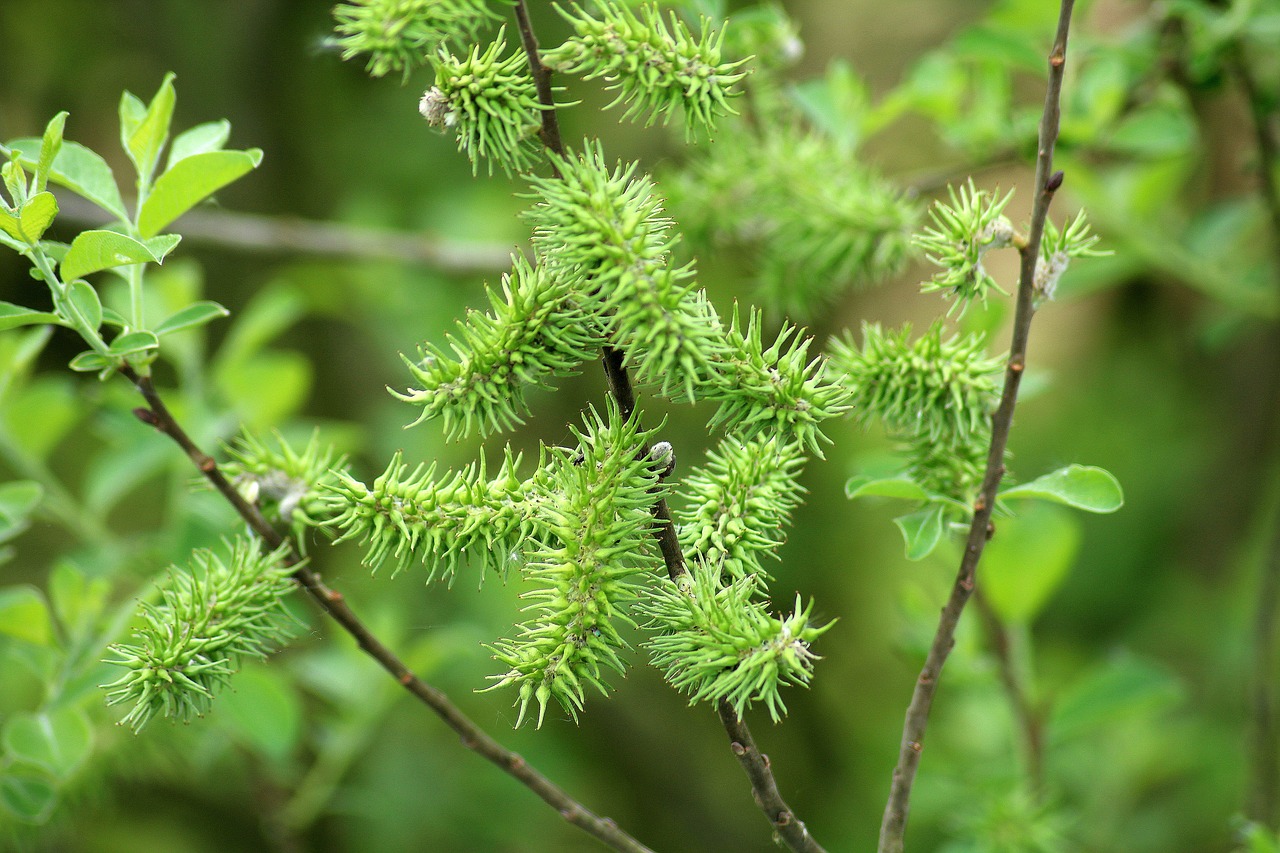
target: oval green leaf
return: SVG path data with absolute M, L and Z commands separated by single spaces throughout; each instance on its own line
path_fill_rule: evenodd
M 50 713 L 15 713 L 8 718 L 3 733 L 3 746 L 8 758 L 41 768 L 60 780 L 68 778 L 87 758 L 92 750 L 93 732 L 88 720 L 83 712 L 75 708 L 65 707 Z
M 191 128 L 175 137 L 170 147 L 170 151 L 166 167 L 166 171 L 182 160 L 194 155 L 222 149 L 230 136 L 231 124 L 225 119 L 204 123 Z
M 0 301 L 0 331 L 29 325 L 48 324 L 55 324 L 62 325 L 63 321 L 56 314 L 36 311 L 10 303 Z
M 1109 472 L 1102 468 L 1072 464 L 1028 483 L 1012 487 L 1000 493 L 999 499 L 1040 499 L 1063 504 L 1086 511 L 1098 513 L 1109 513 L 1117 511 L 1124 503 L 1123 492 L 1118 480 Z
M 169 334 L 198 327 L 220 318 L 228 316 L 230 312 L 220 304 L 210 301 L 202 301 L 191 304 L 175 313 L 155 327 L 154 332 L 159 338 Z
M 79 372 L 93 372 L 113 367 L 118 361 L 95 351 L 87 350 L 76 355 L 69 363 L 70 370 Z
M 129 104 L 129 124 L 133 125 L 126 136 L 126 150 L 140 175 L 148 182 L 153 173 L 161 150 L 168 137 L 176 96 L 173 85 L 174 75 L 169 72 L 139 121 L 137 117 L 137 103 Z
M 907 560 L 916 561 L 923 559 L 933 551 L 941 540 L 944 527 L 944 507 L 940 505 L 933 505 L 919 511 L 894 519 L 894 523 L 899 527 L 904 539 Z
M 848 499 L 873 496 L 915 500 L 929 500 L 934 496 L 908 477 L 904 475 L 890 478 L 873 479 L 862 477 L 855 477 L 846 482 L 845 493 Z
M 52 814 L 57 803 L 58 795 L 57 790 L 47 777 L 15 768 L 9 768 L 0 777 L 0 806 L 18 820 L 25 823 L 38 825 L 46 822 Z
M 37 507 L 43 496 L 44 489 L 37 481 L 23 480 L 0 484 L 0 518 L 12 521 L 18 520 L 26 517 Z
M 109 355 L 121 357 L 154 349 L 160 345 L 155 333 L 143 330 L 129 333 L 120 336 L 112 341 L 108 351 Z
M 35 587 L 26 585 L 8 587 L 0 591 L 0 635 L 11 637 L 38 645 L 47 645 L 52 641 L 53 634 L 51 619 L 48 608 L 42 595 Z
M 91 329 L 96 331 L 102 323 L 103 309 L 96 290 L 86 282 L 79 278 L 70 282 L 68 289 L 68 296 L 70 301 L 85 322 Z
M 107 230 L 91 230 L 80 233 L 74 240 L 61 265 L 61 273 L 64 281 L 71 281 L 101 270 L 137 263 L 155 262 L 159 260 L 148 246 L 126 235 Z
M 1025 513 L 997 522 L 996 532 L 983 553 L 980 582 L 993 608 L 1007 621 L 1020 624 L 1031 624 L 1067 576 L 1077 554 L 1081 537 L 1078 518 L 1064 509 L 1043 503 L 1030 504 Z
M 212 151 L 190 156 L 180 161 L 158 178 L 139 215 L 138 228 L 142 236 L 151 237 L 208 196 L 252 170 L 261 162 L 262 152 L 256 148 L 245 151 Z
M 16 240 L 29 245 L 35 245 L 53 221 L 58 211 L 58 205 L 53 194 L 46 191 L 32 196 L 17 210 L 15 215 L 5 211 L 0 211 L 0 229 Z

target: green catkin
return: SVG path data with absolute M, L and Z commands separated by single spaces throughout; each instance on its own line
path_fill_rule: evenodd
M 489 689 L 512 685 L 517 687 L 518 727 L 536 703 L 538 727 L 543 723 L 548 705 L 554 700 L 575 719 L 584 706 L 586 686 L 607 693 L 603 670 L 625 671 L 618 653 L 628 645 L 618 631 L 618 624 L 635 626 L 625 607 L 635 596 L 634 587 L 642 577 L 652 573 L 658 562 L 650 543 L 651 508 L 659 476 L 645 449 L 647 434 L 639 430 L 636 416 L 624 421 L 611 401 L 605 423 L 594 410 L 587 416 L 584 430 L 573 430 L 579 444 L 576 452 L 561 452 L 551 466 L 541 497 L 540 521 L 546 535 L 529 555 L 524 574 L 535 587 L 523 596 L 531 602 L 524 609 L 532 617 L 518 627 L 516 635 L 490 646 L 496 660 L 507 668 Z

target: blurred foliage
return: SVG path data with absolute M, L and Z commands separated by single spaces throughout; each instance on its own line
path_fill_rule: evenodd
M 1111 256 L 1071 266 L 1037 320 L 1009 466 L 1022 482 L 1076 459 L 1105 466 L 1126 485 L 1126 511 L 1100 519 L 1044 503 L 998 525 L 979 577 L 1008 629 L 1013 661 L 1045 723 L 1045 796 L 1030 789 L 1016 722 L 980 622 L 969 613 L 943 680 L 912 812 L 909 849 L 955 851 L 1274 851 L 1274 833 L 1232 820 L 1243 802 L 1250 619 L 1280 500 L 1278 236 L 1259 184 L 1255 114 L 1275 134 L 1280 9 L 1274 1 L 1134 3 L 1100 0 L 1077 5 L 1057 166 L 1067 175 L 1054 210 L 1061 223 L 1082 204 Z M 476 757 L 302 601 L 303 639 L 263 664 L 249 663 L 202 721 L 131 734 L 103 704 L 106 645 L 126 638 L 137 602 L 161 600 L 150 581 L 179 554 L 215 546 L 234 521 L 214 493 L 192 489 L 189 462 L 131 417 L 132 389 L 66 373 L 73 336 L 22 327 L 0 332 L 0 846 L 37 850 L 594 850 L 595 844 Z M 1028 186 L 1053 7 L 1043 2 L 796 3 L 733 11 L 722 46 L 726 63 L 752 54 L 776 85 L 749 84 L 736 123 L 686 154 L 679 127 L 668 136 L 616 124 L 606 80 L 563 114 L 568 140 L 600 135 L 612 156 L 651 161 L 712 297 L 767 302 L 765 338 L 775 339 L 784 311 L 825 299 L 810 320 L 820 340 L 867 321 L 927 328 L 938 302 L 918 289 L 933 271 L 908 256 L 911 213 L 971 175 L 984 191 Z M 470 164 L 415 113 L 426 78 L 405 89 L 340 62 L 327 6 L 244 0 L 223 4 L 8 0 L 0 8 L 9 61 L 0 97 L 0 140 L 38 136 L 51 115 L 67 109 L 69 134 L 128 170 L 117 136 L 119 91 L 152 92 L 171 69 L 182 88 L 175 126 L 227 116 L 235 144 L 267 152 L 257 172 L 218 193 L 216 207 L 406 231 L 462 243 L 523 244 L 526 182 L 501 175 L 472 180 Z M 384 392 L 405 382 L 398 355 L 441 340 L 501 277 L 283 254 L 266 259 L 204 244 L 150 274 L 145 314 L 156 318 L 208 297 L 228 307 L 233 319 L 170 335 L 156 374 L 177 390 L 170 402 L 205 447 L 232 441 L 240 429 L 276 430 L 298 448 L 317 433 L 371 475 L 394 453 L 459 469 L 476 457 L 475 442 L 447 443 L 440 428 L 401 429 L 416 413 Z M 788 693 L 788 723 L 771 729 L 762 710 L 750 714 L 787 798 L 829 849 L 872 849 L 905 705 L 958 556 L 940 529 L 925 560 L 908 562 L 886 507 L 842 497 L 851 475 L 888 483 L 897 469 L 890 435 L 829 420 L 827 462 L 806 465 L 790 536 L 769 572 L 819 605 L 824 660 L 810 690 Z M 482 643 L 509 632 L 522 584 L 425 588 L 412 577 L 371 579 L 357 548 L 314 545 L 311 558 L 422 676 L 572 793 L 658 850 L 748 851 L 773 849 L 714 718 L 640 667 L 618 681 L 615 701 L 590 703 L 579 724 L 550 713 L 541 731 L 510 731 L 516 712 L 473 689 L 494 666 Z M 605 382 L 590 372 L 523 399 L 513 450 L 569 439 L 582 400 L 600 400 Z M 708 444 L 708 404 L 671 406 L 664 429 L 684 472 Z M 0 253 L 0 299 L 50 310 L 16 256 Z M 755 137 L 786 170 L 738 175 L 716 158 Z M 964 331 L 1004 340 L 1001 299 L 964 315 Z M 549 46 L 571 34 L 563 18 L 539 8 L 534 19 Z M 125 281 L 107 286 L 102 305 L 125 312 Z M 701 0 L 685 8 L 718 17 L 727 3 Z M 1027 211 L 1024 191 L 1004 211 L 1015 223 Z M 943 515 L 913 521 L 917 544 Z M 988 258 L 987 271 L 1008 284 L 1013 271 Z M 68 239 L 76 230 L 56 219 L 49 233 Z M 874 208 L 840 206 L 855 193 Z

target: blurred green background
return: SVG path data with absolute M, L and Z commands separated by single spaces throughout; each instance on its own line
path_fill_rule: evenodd
M 973 612 L 944 676 L 914 801 L 909 850 L 1191 852 L 1229 850 L 1245 793 L 1252 620 L 1263 563 L 1275 557 L 1280 344 L 1272 240 L 1255 189 L 1257 159 L 1248 103 L 1224 61 L 1204 46 L 1182 78 L 1156 65 L 1167 36 L 1150 4 L 1111 0 L 1080 5 L 1060 163 L 1068 175 L 1054 212 L 1060 221 L 1084 202 L 1113 258 L 1080 262 L 1033 328 L 1029 393 L 1015 419 L 1012 471 L 1024 480 L 1074 461 L 1109 468 L 1124 485 L 1128 504 L 1115 516 L 1077 516 L 1045 511 L 1025 552 L 993 552 L 1010 586 L 1053 559 L 1065 572 L 1033 619 L 1014 634 L 1048 718 L 1048 799 L 1038 805 L 1025 793 L 1016 727 Z M 208 350 L 236 344 L 241 355 L 210 375 L 224 408 L 181 398 L 205 442 L 231 436 L 241 422 L 305 436 L 315 424 L 350 453 L 358 476 L 376 477 L 393 451 L 458 467 L 477 456 L 476 443 L 445 444 L 436 426 L 401 429 L 417 415 L 384 391 L 409 381 L 397 354 L 436 340 L 500 278 L 506 253 L 525 243 L 520 180 L 472 175 L 452 141 L 426 126 L 415 107 L 431 73 L 375 81 L 327 48 L 330 4 L 257 0 L 3 0 L 0 139 L 38 135 L 54 112 L 68 110 L 67 137 L 95 148 L 124 175 L 115 110 L 122 89 L 149 99 L 167 70 L 177 73 L 176 129 L 226 116 L 233 147 L 262 147 L 263 166 L 217 196 L 221 211 L 338 222 L 459 250 L 463 267 L 242 249 L 189 238 L 163 271 L 167 288 L 197 290 L 259 323 L 260 341 L 232 341 L 215 325 Z M 95 705 L 94 753 L 43 826 L 6 825 L 2 845 L 54 851 L 572 851 L 598 848 L 520 786 L 467 751 L 304 602 L 297 608 L 310 627 L 294 647 L 243 674 L 209 717 L 185 727 L 158 722 L 138 736 L 110 727 L 111 713 Z M 788 692 L 785 722 L 750 718 L 786 797 L 829 850 L 873 850 L 910 690 L 955 568 L 952 552 L 906 562 L 890 506 L 844 499 L 844 480 L 885 453 L 884 438 L 841 421 L 827 459 L 807 465 L 807 496 L 776 568 L 775 601 L 788 607 L 796 590 L 839 624 L 822 638 L 813 688 Z M 687 704 L 639 660 L 608 701 L 592 698 L 579 726 L 558 715 L 540 730 L 515 730 L 508 694 L 474 692 L 495 669 L 484 647 L 518 620 L 520 582 L 425 587 L 414 571 L 370 577 L 354 548 L 319 545 L 314 564 L 421 673 L 493 734 L 581 799 L 659 851 L 765 851 L 773 845 L 712 711 Z M 993 89 L 977 71 L 956 83 L 973 102 L 907 110 L 860 146 L 860 159 L 907 187 L 963 180 L 973 168 L 980 187 L 1016 187 L 1013 218 L 1028 214 L 1031 158 L 1018 116 L 1038 113 L 1043 89 L 1036 70 L 1010 65 L 1020 49 L 988 35 L 1008 31 L 1047 51 L 1056 3 L 897 2 L 785 2 L 806 49 L 788 78 L 819 78 L 833 59 L 846 60 L 878 101 L 909 80 L 942 80 L 923 60 L 941 51 L 966 63 L 989 50 Z M 44 585 L 57 559 L 114 573 L 113 601 L 126 602 L 143 580 L 234 526 L 209 493 L 187 493 L 192 477 L 170 447 L 131 420 L 129 387 L 70 378 L 62 367 L 76 348 L 63 334 L 41 356 L 50 420 L 14 423 L 16 408 L 0 414 L 11 434 L 47 433 L 47 470 L 96 513 L 100 530 L 79 539 L 47 517 L 17 540 L 3 583 Z M 919 261 L 888 283 L 848 291 L 808 325 L 819 340 L 867 320 L 925 326 L 942 308 L 915 285 L 931 271 Z M 640 160 L 660 178 L 684 157 L 678 134 L 618 123 L 595 84 L 574 84 L 585 105 L 562 111 L 567 139 L 600 135 L 610 156 Z M 553 394 L 539 393 L 517 447 L 564 443 L 582 405 L 603 399 L 603 378 L 589 369 Z M 646 407 L 686 465 L 701 457 L 710 407 Z M 752 299 L 741 259 L 696 245 L 700 276 L 725 314 L 732 298 Z M 0 299 L 38 306 L 40 297 L 19 257 L 0 255 Z M 0 713 L 29 710 L 40 695 L 32 676 L 6 668 Z M 564 24 L 537 3 L 544 44 L 564 35 Z M 1011 286 L 1013 255 L 992 267 Z M 1000 323 L 997 308 L 973 321 Z

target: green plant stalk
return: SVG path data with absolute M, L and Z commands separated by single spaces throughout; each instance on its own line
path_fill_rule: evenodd
M 56 312 L 71 320 L 73 328 L 94 351 L 101 354 L 106 354 L 109 348 L 96 329 L 90 328 L 87 320 L 67 295 L 68 286 L 57 277 L 46 253 L 37 245 L 32 248 L 29 256 L 49 286 Z
M 992 418 L 992 434 L 985 474 L 959 568 L 906 713 L 897 764 L 893 772 L 890 793 L 883 816 L 878 849 L 879 853 L 902 853 L 911 793 L 921 756 L 928 719 L 941 671 L 955 642 L 955 631 L 964 609 L 975 588 L 976 570 L 986 543 L 994 531 L 991 519 L 999 486 L 1005 472 L 1004 459 L 1021 380 L 1025 370 L 1030 328 L 1034 312 L 1034 277 L 1049 206 L 1062 177 L 1051 173 L 1060 117 L 1060 99 L 1073 0 L 1062 0 L 1054 42 L 1048 57 L 1048 84 L 1039 133 L 1032 214 L 1025 245 L 1019 246 L 1021 265 L 1012 339 L 1000 404 Z
M 826 853 L 779 794 L 769 761 L 756 747 L 747 724 L 723 701 L 716 708 L 730 742 L 730 747 L 750 780 L 755 800 L 781 840 L 796 853 Z M 517 0 L 514 12 L 540 103 L 546 108 L 541 111 L 540 137 L 547 148 L 561 158 L 565 156 L 551 85 L 552 72 L 541 60 L 537 41 L 528 12 L 526 0 Z M 673 581 L 688 572 L 666 498 L 658 498 L 652 509 L 655 519 L 653 533 L 659 545 L 669 576 Z M 604 347 L 602 363 L 611 393 L 618 405 L 620 418 L 629 418 L 636 407 L 635 395 L 625 363 L 625 354 L 617 348 Z M 553 160 L 552 169 L 557 178 L 562 176 Z
M 300 563 L 295 553 L 285 561 L 293 567 L 293 577 L 315 602 L 406 690 L 427 706 L 458 734 L 464 746 L 476 752 L 518 780 L 559 812 L 564 819 L 616 850 L 626 853 L 653 853 L 649 849 L 619 828 L 612 820 L 595 815 L 527 763 L 522 756 L 503 747 L 461 712 L 443 692 L 420 679 L 368 629 L 347 603 L 343 595 L 327 586 L 313 570 Z M 141 375 L 127 365 L 119 371 L 133 383 L 146 402 L 148 407 L 135 410 L 135 416 L 176 442 L 209 482 L 230 504 L 255 533 L 274 551 L 287 541 L 224 476 L 214 459 L 200 450 L 170 412 L 147 375 Z

